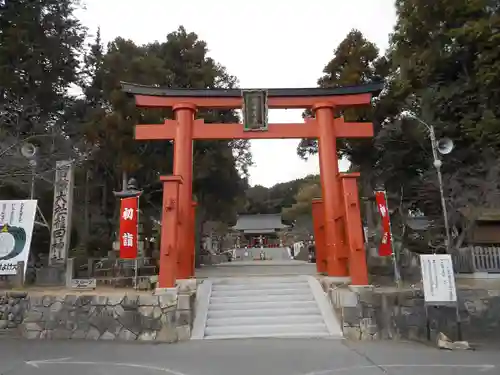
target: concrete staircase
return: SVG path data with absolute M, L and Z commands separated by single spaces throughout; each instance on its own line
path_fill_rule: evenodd
M 263 337 L 341 337 L 341 329 L 325 296 L 318 281 L 314 278 L 309 276 L 298 276 L 294 277 L 265 277 L 231 278 L 215 280 L 205 280 L 198 292 L 197 312 L 193 329 L 192 339 L 211 339 L 234 338 Z

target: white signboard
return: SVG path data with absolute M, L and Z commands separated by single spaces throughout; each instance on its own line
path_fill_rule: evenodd
M 56 164 L 56 169 L 54 187 L 54 197 L 51 236 L 51 242 L 49 254 L 49 264 L 65 263 L 67 257 L 70 239 L 71 227 L 71 211 L 73 198 L 74 170 L 72 161 L 58 161 Z
M 96 289 L 96 280 L 95 278 L 93 279 L 72 279 L 71 287 L 72 289 L 87 290 L 91 290 Z
M 451 255 L 447 254 L 435 254 L 433 255 L 420 255 L 421 267 L 425 302 L 432 304 L 452 303 L 457 301 L 455 281 L 453 266 Z
M 34 223 L 37 206 L 37 200 L 0 200 L 0 275 L 15 275 L 17 271 L 18 261 L 24 261 L 25 266 L 24 271 L 26 271 L 31 242 Z

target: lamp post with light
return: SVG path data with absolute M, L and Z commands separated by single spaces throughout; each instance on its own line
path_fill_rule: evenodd
M 445 155 L 450 153 L 454 147 L 453 141 L 448 138 L 443 138 L 439 140 L 436 139 L 435 133 L 433 125 L 427 123 L 409 111 L 406 111 L 401 114 L 405 118 L 413 119 L 424 125 L 428 129 L 430 139 L 433 157 L 433 164 L 436 170 L 438 179 L 443 217 L 445 229 L 446 241 L 446 250 L 449 255 L 451 252 L 451 239 L 446 202 L 444 194 L 442 174 L 441 170 L 442 164 L 439 154 Z

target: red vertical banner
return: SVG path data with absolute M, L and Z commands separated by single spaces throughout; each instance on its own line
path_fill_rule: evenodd
M 392 256 L 392 243 L 390 223 L 390 219 L 386 197 L 385 191 L 375 191 L 375 197 L 379 213 L 380 213 L 382 221 L 382 228 L 383 230 L 381 243 L 379 247 L 379 256 Z
M 138 243 L 137 239 L 138 235 L 138 197 L 122 198 L 121 200 L 120 217 L 120 258 L 125 259 L 134 259 L 137 257 Z

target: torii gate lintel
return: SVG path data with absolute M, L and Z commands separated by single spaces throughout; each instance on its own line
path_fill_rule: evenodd
M 192 135 L 192 140 L 225 139 L 292 139 L 301 138 L 314 139 L 319 137 L 317 122 L 315 118 L 307 118 L 304 123 L 289 123 L 269 124 L 267 131 L 257 132 L 249 132 L 244 130 L 242 124 L 238 123 L 205 123 L 203 119 L 196 119 L 193 124 Z M 136 126 L 135 137 L 138 140 L 174 140 L 177 132 L 178 121 L 168 119 L 162 124 L 144 124 Z M 372 123 L 359 122 L 345 122 L 343 117 L 339 117 L 334 120 L 335 132 L 337 138 L 366 138 L 373 137 L 373 127 Z

